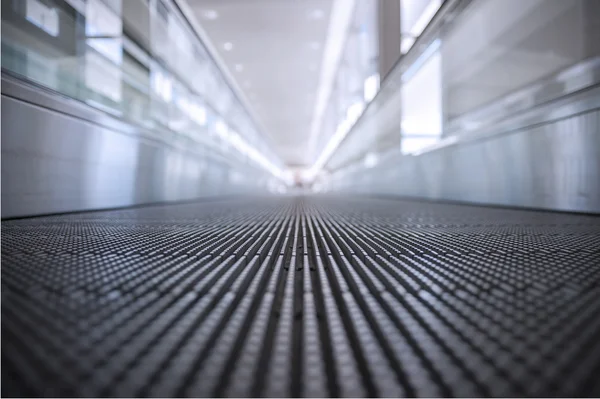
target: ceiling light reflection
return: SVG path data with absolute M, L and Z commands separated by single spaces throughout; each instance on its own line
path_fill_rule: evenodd
M 325 14 L 323 10 L 319 9 L 315 9 L 310 12 L 309 13 L 309 18 L 315 20 L 319 20 L 323 19 L 324 15 Z
M 208 20 L 216 20 L 219 16 L 218 12 L 214 10 L 205 10 L 203 13 L 204 18 Z

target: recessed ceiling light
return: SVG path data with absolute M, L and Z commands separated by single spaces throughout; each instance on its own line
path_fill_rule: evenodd
M 233 48 L 233 44 L 230 42 L 226 42 L 223 44 L 223 48 L 227 51 L 231 51 Z
M 311 49 L 316 50 L 320 49 L 321 45 L 321 43 L 316 41 L 312 42 L 310 42 L 309 45 Z
M 205 10 L 203 13 L 203 17 L 208 20 L 216 20 L 219 16 L 218 12 L 214 10 Z
M 242 70 L 244 69 L 243 64 L 236 64 L 235 66 L 235 70 L 238 72 L 244 71 Z
M 324 16 L 324 11 L 320 9 L 315 9 L 309 12 L 309 18 L 315 20 L 319 20 L 323 18 Z

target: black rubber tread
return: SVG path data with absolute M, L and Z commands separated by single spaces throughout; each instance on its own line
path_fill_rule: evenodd
M 600 396 L 600 218 L 594 216 L 525 211 L 385 199 L 311 197 L 191 203 L 14 220 L 2 222 L 2 396 L 312 396 Z

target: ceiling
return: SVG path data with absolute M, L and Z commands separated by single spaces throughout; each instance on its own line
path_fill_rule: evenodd
M 330 0 L 186 0 L 189 6 L 217 52 L 248 100 L 253 113 L 276 152 L 288 166 L 295 167 L 309 166 L 311 161 L 309 147 L 311 128 L 320 81 L 322 62 L 327 39 L 330 16 L 334 1 Z

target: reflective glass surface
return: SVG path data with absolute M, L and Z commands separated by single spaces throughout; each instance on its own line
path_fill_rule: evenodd
M 184 135 L 209 147 L 265 167 L 273 174 L 281 173 L 281 165 L 278 159 L 262 141 L 252 121 L 203 45 L 170 1 L 157 0 L 2 0 L 2 70 L 80 101 L 130 122 L 170 134 Z M 217 121 L 222 125 L 220 134 L 215 134 Z

